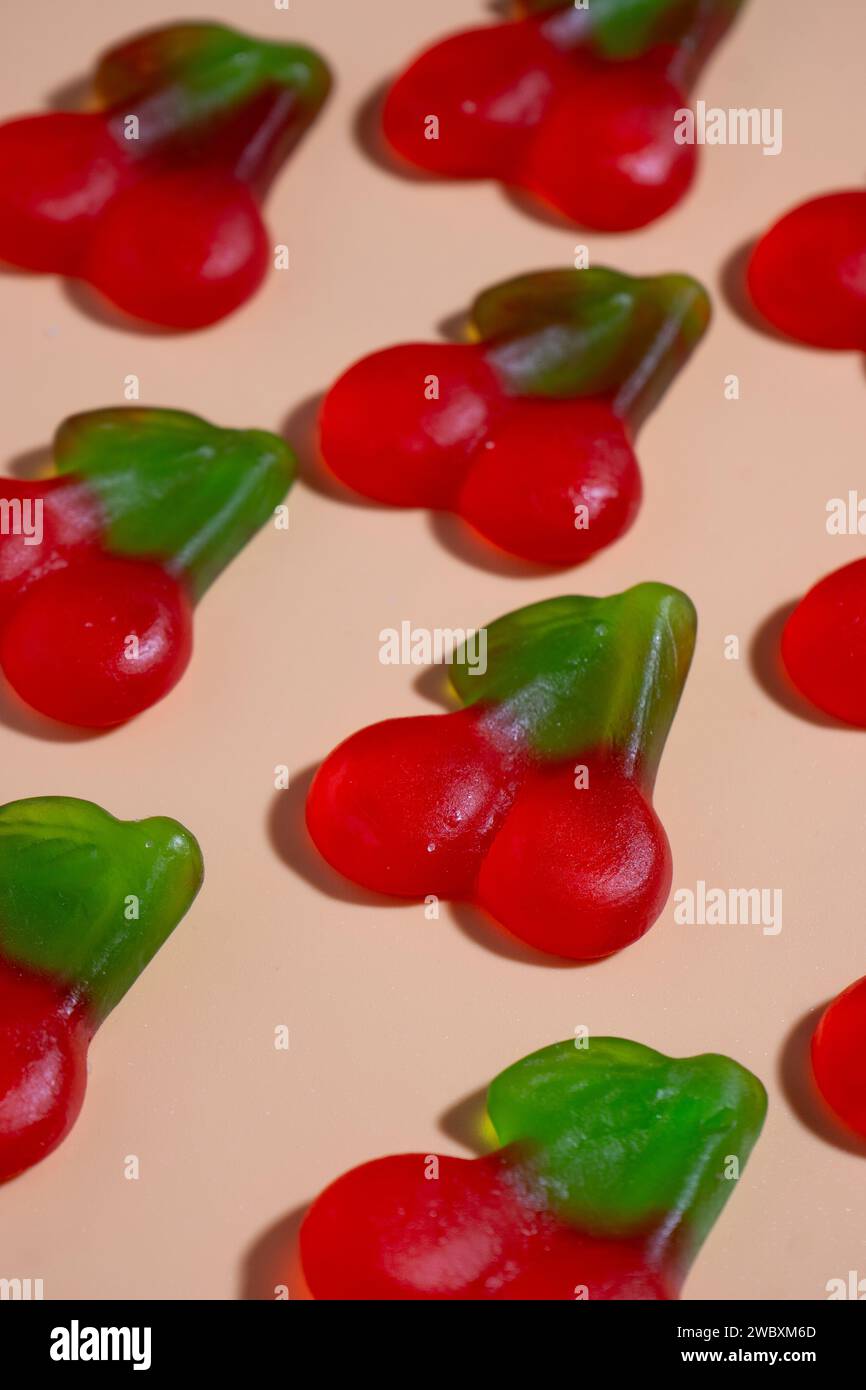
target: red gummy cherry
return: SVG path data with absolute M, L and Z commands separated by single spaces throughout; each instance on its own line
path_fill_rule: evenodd
M 0 664 L 12 686 L 26 703 L 55 720 L 84 727 L 107 728 L 128 720 L 165 696 L 182 676 L 192 651 L 192 607 L 181 585 L 160 566 L 146 561 L 99 555 L 45 577 L 29 591 L 13 609 L 0 635 Z
M 413 1154 L 384 1158 L 362 1165 L 334 1181 L 313 1204 L 301 1227 L 300 1244 L 304 1270 L 311 1293 L 321 1299 L 413 1300 L 572 1300 L 576 1298 L 666 1300 L 672 1294 L 649 1264 L 644 1243 L 636 1239 L 595 1237 L 565 1224 L 543 1209 L 523 1182 L 520 1165 L 511 1165 L 505 1152 L 474 1160 L 440 1157 L 436 1180 L 425 1180 L 426 1156 Z
M 787 214 L 762 237 L 752 255 L 747 274 L 749 291 L 758 310 L 782 333 L 813 346 L 833 349 L 866 351 L 866 192 L 850 191 L 831 194 L 804 203 Z
M 39 483 L 2 479 L 0 493 L 0 667 L 24 702 L 49 718 L 86 728 L 108 728 L 131 718 L 168 694 L 187 666 L 192 648 L 192 606 L 272 512 L 294 479 L 294 458 L 282 439 L 258 430 L 224 430 L 185 412 L 135 406 L 88 412 L 63 421 L 54 438 L 55 477 Z
M 346 740 L 321 763 L 307 796 L 307 826 L 320 854 L 343 876 L 377 892 L 421 900 L 433 895 L 475 903 L 508 932 L 541 951 L 583 961 L 605 957 L 639 939 L 657 919 L 670 888 L 671 862 L 667 837 L 651 805 L 656 769 L 690 666 L 698 620 L 689 596 L 664 584 L 646 583 L 606 598 L 566 595 L 549 598 L 506 614 L 460 643 L 450 663 L 451 684 L 463 707 L 459 712 L 388 720 L 363 729 Z
M 532 768 L 521 747 L 492 711 L 476 708 L 450 714 L 393 719 L 361 729 L 332 752 L 317 771 L 307 801 L 307 826 L 320 853 L 339 873 L 373 891 L 416 899 L 432 895 L 474 901 L 512 934 L 540 950 L 570 958 L 597 959 L 623 948 L 642 936 L 658 917 L 670 887 L 672 859 L 664 829 L 636 784 L 602 759 L 591 762 L 588 788 L 577 792 L 572 762 Z
M 551 566 L 578 564 L 625 532 L 639 509 L 642 485 L 627 426 L 607 401 L 591 399 L 563 400 L 506 396 L 480 346 L 410 344 L 380 351 L 352 366 L 327 393 L 320 418 L 320 451 L 342 482 L 370 497 L 395 506 L 428 506 L 455 511 L 492 544 L 524 559 Z
M 0 124 L 0 258 L 22 268 L 79 277 L 125 313 L 167 329 L 203 328 L 232 312 L 257 289 L 268 265 L 268 240 L 258 206 L 279 167 L 320 111 L 330 89 L 330 72 L 320 56 L 298 44 L 255 40 L 217 23 L 174 23 L 134 35 L 100 56 L 92 76 L 83 113 L 48 113 Z
M 530 193 L 574 223 L 609 232 L 640 228 L 667 212 L 688 190 L 696 169 L 697 146 L 677 138 L 690 84 L 735 17 L 741 0 L 701 0 L 701 4 L 663 0 L 658 4 L 604 4 L 604 16 L 577 13 L 569 0 L 554 0 L 528 17 L 452 35 L 416 59 L 392 85 L 384 105 L 381 129 L 391 149 L 414 166 L 443 177 L 492 178 Z M 610 14 L 611 10 L 650 11 L 638 14 Z
M 811 1050 L 812 1067 L 818 1087 L 829 1106 L 848 1128 L 866 1140 L 866 976 L 845 989 L 826 1009 L 813 1035 Z
M 866 559 L 861 559 L 832 572 L 816 584 L 799 603 L 785 625 L 781 645 L 782 660 L 794 684 L 809 701 L 833 717 L 859 727 L 866 727 Z
M 533 272 L 488 288 L 476 298 L 467 323 L 469 344 L 407 344 L 377 352 L 352 365 L 327 392 L 320 412 L 319 440 L 322 462 L 344 484 L 367 497 L 396 506 L 428 506 L 456 513 L 491 544 L 524 560 L 550 566 L 577 565 L 624 533 L 635 517 L 643 488 L 632 441 L 646 416 L 656 406 L 700 340 L 710 319 L 710 301 L 701 284 L 677 273 L 640 277 L 600 268 Z
M 257 203 L 247 186 L 227 171 L 187 169 L 154 172 L 125 158 L 107 121 L 98 115 L 64 114 L 26 118 L 0 128 L 0 258 L 29 269 L 80 275 L 122 311 L 145 321 L 176 329 L 204 327 L 231 313 L 257 290 L 268 265 L 268 241 Z
M 73 1125 L 85 1096 L 87 1048 L 93 1031 L 83 1007 L 56 984 L 0 958 L 0 1182 L 5 1182 L 53 1150 Z

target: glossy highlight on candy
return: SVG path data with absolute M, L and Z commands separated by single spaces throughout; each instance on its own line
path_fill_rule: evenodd
M 96 1030 L 129 988 L 189 908 L 202 883 L 202 854 L 193 836 L 180 823 L 163 817 L 121 822 L 93 803 L 50 795 L 0 806 L 0 1182 L 14 1177 L 49 1154 L 71 1130 L 83 1102 L 87 1072 L 87 1050 Z
M 767 1097 L 757 1077 L 727 1057 L 711 1054 L 675 1060 L 633 1041 L 592 1037 L 554 1044 L 521 1060 L 496 1077 L 487 1093 L 487 1114 L 501 1149 L 473 1160 L 418 1153 L 377 1159 L 345 1174 L 318 1196 L 300 1230 L 301 1257 L 308 1287 L 316 1299 L 427 1300 L 664 1300 L 677 1298 L 686 1273 L 738 1180 L 762 1127 Z
M 331 753 L 316 773 L 307 801 L 307 826 L 320 853 L 338 872 L 369 890 L 421 900 L 431 895 L 472 902 L 513 935 L 541 952 L 578 960 L 602 958 L 638 940 L 656 920 L 667 898 L 671 879 L 670 846 L 650 802 L 657 765 L 689 668 L 697 629 L 694 608 L 685 594 L 661 584 L 645 583 L 611 598 L 564 597 L 541 601 L 499 619 L 486 629 L 486 669 L 481 673 L 459 652 L 449 674 L 464 708 L 454 713 L 386 720 L 357 732 Z
M 420 55 L 389 89 L 381 122 L 386 142 L 399 157 L 429 173 L 450 178 L 491 178 L 529 194 L 573 223 L 604 231 L 630 230 L 644 226 L 672 208 L 688 190 L 696 169 L 696 146 L 675 140 L 677 117 L 688 105 L 687 94 L 705 63 L 738 14 L 745 0 L 596 0 L 579 8 L 570 0 L 526 0 L 514 6 L 517 19 L 452 35 Z
M 68 418 L 57 431 L 54 448 L 55 476 L 41 483 L 0 479 L 0 502 L 6 522 L 0 535 L 0 666 L 11 686 L 28 705 L 54 720 L 81 727 L 108 728 L 125 722 L 165 696 L 182 676 L 192 652 L 192 605 L 269 517 L 290 486 L 297 466 L 284 441 L 261 430 L 223 430 L 193 415 L 173 410 L 130 407 L 92 411 Z
M 322 107 L 330 87 L 329 71 L 319 55 L 296 45 L 256 41 L 222 25 L 190 23 L 150 30 L 117 46 L 102 57 L 94 72 L 87 111 L 28 116 L 0 125 L 0 259 L 23 269 L 80 277 L 127 315 L 167 328 L 194 329 L 216 322 L 240 306 L 260 286 L 271 252 L 258 205 L 275 174 Z
M 558 567 L 578 564 L 619 537 L 635 517 L 643 489 L 632 440 L 707 330 L 711 312 L 709 297 L 699 282 L 679 273 L 637 278 L 607 268 L 530 273 L 491 287 L 476 298 L 468 321 L 469 344 L 406 344 L 375 353 L 352 366 L 327 393 L 320 415 L 319 440 L 323 463 L 347 486 L 380 502 L 403 507 L 427 506 L 454 512 L 486 541 L 523 560 Z

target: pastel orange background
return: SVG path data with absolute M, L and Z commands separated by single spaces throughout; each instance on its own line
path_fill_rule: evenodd
M 866 384 L 862 359 L 798 349 L 754 330 L 730 305 L 739 250 L 786 207 L 815 192 L 861 184 L 866 163 L 861 102 L 866 10 L 849 0 L 807 6 L 754 0 L 694 93 L 712 105 L 783 108 L 784 153 L 768 159 L 756 148 L 706 148 L 693 195 L 650 230 L 621 237 L 585 236 L 519 212 L 495 185 L 453 186 L 400 179 L 370 159 L 358 134 L 358 110 L 388 75 L 439 34 L 485 21 L 481 0 L 292 0 L 287 14 L 266 1 L 215 0 L 196 16 L 166 0 L 85 0 L 46 6 L 8 0 L 0 19 L 4 116 L 37 109 L 87 70 L 97 52 L 130 31 L 180 18 L 210 17 L 316 46 L 334 66 L 338 87 L 327 110 L 277 182 L 266 210 L 273 241 L 290 246 L 291 270 L 274 273 L 253 303 L 214 330 L 180 338 L 122 330 L 83 311 L 79 295 L 51 277 L 0 276 L 4 463 L 42 448 L 67 413 L 122 402 L 125 376 L 139 375 L 143 403 L 187 408 L 229 425 L 285 429 L 309 466 L 311 403 L 354 358 L 392 342 L 430 338 L 485 285 L 529 269 L 569 265 L 584 240 L 594 261 L 634 272 L 689 270 L 712 288 L 717 314 L 708 339 L 638 442 L 647 495 L 633 532 L 579 571 L 543 578 L 506 564 L 480 564 L 455 523 L 345 502 L 318 482 L 292 491 L 290 532 L 264 532 L 217 583 L 196 616 L 196 656 L 181 686 L 159 707 L 107 738 L 45 737 L 10 705 L 0 728 L 3 800 L 54 792 L 94 799 L 121 817 L 173 814 L 199 835 L 208 871 L 196 906 L 96 1039 L 85 1111 L 58 1153 L 0 1193 L 0 1277 L 43 1277 L 46 1297 L 272 1297 L 276 1252 L 296 1228 L 298 1211 L 335 1175 L 368 1157 L 405 1150 L 471 1152 L 478 1091 L 505 1064 L 584 1025 L 679 1054 L 721 1050 L 755 1070 L 771 1092 L 768 1124 L 743 1179 L 687 1282 L 689 1298 L 824 1298 L 826 1281 L 866 1267 L 862 1212 L 866 1159 L 817 1114 L 805 1083 L 804 1045 L 812 1012 L 866 969 L 863 734 L 823 726 L 773 697 L 773 617 L 823 573 L 865 552 L 864 540 L 826 535 L 825 503 L 862 485 Z M 306 847 L 298 819 L 310 768 L 346 733 L 382 717 L 430 711 L 430 679 L 378 663 L 379 631 L 388 626 L 475 627 L 509 609 L 560 592 L 608 593 L 649 578 L 689 591 L 701 614 L 698 654 L 661 768 L 656 803 L 674 848 L 674 886 L 782 887 L 784 928 L 675 926 L 671 903 L 644 941 L 605 963 L 579 969 L 525 956 L 466 910 L 426 922 L 420 906 L 375 904 L 333 877 Z M 276 765 L 291 769 L 292 790 L 274 791 Z M 274 1050 L 274 1027 L 289 1026 L 290 1051 Z M 124 1158 L 139 1156 L 141 1180 L 124 1179 Z M 742 383 L 738 402 L 723 396 L 729 373 Z M 740 659 L 725 659 L 727 636 L 739 637 Z

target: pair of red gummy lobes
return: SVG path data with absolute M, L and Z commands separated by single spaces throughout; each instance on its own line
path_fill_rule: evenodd
M 478 295 L 469 313 L 467 345 L 405 344 L 370 355 L 351 367 L 326 394 L 320 415 L 319 438 L 322 461 L 345 485 L 378 501 L 401 507 L 424 506 L 453 511 L 490 544 L 523 560 L 555 567 L 578 564 L 620 536 L 636 516 L 643 487 L 632 443 L 637 430 L 699 343 L 710 320 L 710 300 L 702 285 L 685 275 L 671 274 L 636 278 L 611 269 L 540 271 L 493 286 Z
M 306 1285 L 316 1298 L 475 1300 L 660 1300 L 676 1298 L 689 1267 L 733 1190 L 762 1128 L 767 1097 L 759 1079 L 728 1057 L 713 1054 L 677 1059 L 627 1039 L 592 1036 L 553 1044 L 515 1062 L 493 1080 L 486 1094 L 487 1131 L 501 1147 L 474 1159 L 407 1153 L 372 1160 L 337 1179 L 315 1200 L 300 1229 L 300 1249 Z
M 494 1079 L 487 1093 L 487 1127 L 503 1147 L 476 1159 L 405 1153 L 367 1162 L 336 1179 L 313 1203 L 301 1228 L 300 1249 L 306 1286 L 317 1298 L 407 1300 L 653 1300 L 677 1298 L 686 1273 L 741 1175 L 766 1114 L 766 1093 L 757 1078 L 729 1058 L 713 1054 L 676 1060 L 624 1038 L 591 1038 L 554 1044 L 518 1061 Z M 825 1011 L 812 1038 L 812 1074 L 827 1104 L 850 1130 L 866 1139 L 866 1106 L 862 1062 L 866 1039 L 866 978 L 846 989 Z
M 522 18 L 453 35 L 421 55 L 391 87 L 384 104 L 383 129 L 388 145 L 410 163 L 433 174 L 462 178 L 494 178 L 535 198 L 569 221 L 600 230 L 616 231 L 640 228 L 670 210 L 689 188 L 696 168 L 696 145 L 677 136 L 688 93 L 706 59 L 737 16 L 744 0 L 663 0 L 654 4 L 597 4 L 578 7 L 570 0 L 526 0 L 513 8 Z
M 671 864 L 666 834 L 650 803 L 655 773 L 691 662 L 696 624 L 694 608 L 684 593 L 660 584 L 643 584 L 611 598 L 560 597 L 534 604 L 498 619 L 484 629 L 483 662 L 466 647 L 457 653 L 450 670 L 452 686 L 465 708 L 455 713 L 387 720 L 352 735 L 325 760 L 314 779 L 307 802 L 307 824 L 318 850 L 339 872 L 368 889 L 408 898 L 442 897 L 473 902 L 502 928 L 535 949 L 573 959 L 597 959 L 636 941 L 656 920 L 670 888 Z

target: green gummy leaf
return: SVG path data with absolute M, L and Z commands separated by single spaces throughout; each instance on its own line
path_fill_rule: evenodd
M 538 757 L 557 760 L 591 749 L 613 749 L 626 771 L 650 787 L 686 679 L 694 647 L 697 618 L 691 601 L 683 592 L 659 583 L 644 583 L 610 598 L 563 596 L 535 603 L 498 619 L 486 627 L 487 667 L 482 674 L 466 645 L 458 649 L 450 673 L 453 686 L 466 706 L 481 702 L 499 708 L 496 717 L 509 727 L 516 727 Z
M 682 1059 L 671 1058 L 638 1043 L 616 1038 L 590 1038 L 584 1048 L 572 1040 L 547 1047 L 510 1066 L 493 1081 L 488 1091 L 488 1115 L 502 1145 L 528 1145 L 532 1167 L 554 1209 L 594 1233 L 616 1235 L 662 1228 L 686 1261 L 693 1256 L 728 1199 L 763 1126 L 767 1104 L 765 1089 L 753 1074 L 726 1056 L 708 1054 Z
M 94 803 L 63 797 L 44 797 L 16 801 L 0 807 L 0 950 L 8 959 L 59 979 L 85 1000 L 100 1022 L 120 1000 L 187 911 L 201 886 L 203 871 L 201 851 L 194 837 L 178 822 L 161 816 L 139 821 L 119 821 Z
M 608 268 L 535 272 L 495 285 L 477 297 L 470 314 L 470 335 L 489 345 L 486 356 L 510 394 L 568 398 L 610 396 L 618 413 L 639 422 L 654 407 L 702 337 L 710 321 L 711 303 L 702 284 L 686 275 L 670 274 L 637 278 Z
M 528 16 L 568 11 L 566 36 L 574 43 L 586 44 L 604 58 L 612 60 L 625 60 L 642 56 L 658 44 L 687 43 L 710 31 L 716 43 L 747 0 L 590 0 L 581 6 L 573 0 L 519 0 L 520 11 Z
M 294 480 L 297 462 L 283 440 L 265 431 L 221 429 L 194 415 L 179 411 L 130 407 L 99 410 L 70 417 L 60 426 L 55 439 L 55 466 L 59 475 L 74 475 L 86 481 L 97 495 L 105 519 L 107 548 L 116 554 L 157 559 L 174 573 L 185 578 L 197 598 L 272 514 Z
M 209 23 L 180 23 L 150 30 L 116 46 L 101 58 L 94 79 L 94 93 L 100 104 L 114 108 L 124 104 L 132 110 L 149 97 L 162 91 L 163 104 L 156 116 L 164 134 L 173 127 L 181 128 L 214 121 L 253 101 L 264 92 L 279 90 L 294 97 L 293 113 L 308 122 L 324 103 L 332 83 L 327 65 L 314 51 L 298 45 L 257 40 L 228 27 Z

